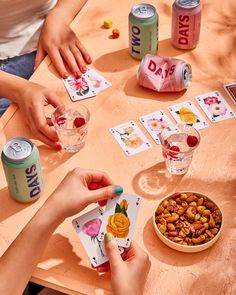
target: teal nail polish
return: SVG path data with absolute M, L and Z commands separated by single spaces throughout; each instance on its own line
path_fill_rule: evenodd
M 114 189 L 114 192 L 117 194 L 115 195 L 119 195 L 123 192 L 123 188 L 120 186 L 116 186 Z
M 105 241 L 110 241 L 114 238 L 112 234 L 108 232 L 108 233 L 105 234 Z

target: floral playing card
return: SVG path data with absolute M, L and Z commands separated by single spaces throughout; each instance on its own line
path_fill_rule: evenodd
M 117 141 L 125 153 L 126 155 L 130 156 L 136 154 L 140 152 L 148 149 L 152 147 L 150 143 L 139 128 L 134 121 L 130 121 L 128 122 L 109 129 L 111 133 Z
M 111 83 L 108 81 L 94 70 L 90 68 L 88 68 L 86 73 L 88 78 L 90 81 L 93 88 L 93 89 L 96 93 L 97 94 L 103 90 L 111 86 Z
M 195 106 L 191 101 L 187 101 L 168 107 L 168 108 L 170 112 L 178 124 L 179 123 L 186 124 L 192 126 L 197 129 L 200 129 L 205 128 L 209 126 L 205 119 L 204 118 Z
M 167 116 L 164 111 L 160 110 L 155 112 L 154 112 L 140 117 L 139 119 L 140 121 L 149 133 L 153 139 L 157 144 L 160 144 L 159 135 L 163 129 L 164 129 L 173 124 Z
M 111 233 L 116 239 L 119 246 L 124 247 L 129 247 L 134 233 L 135 225 L 137 217 L 141 202 L 141 197 L 132 195 L 130 194 L 124 193 L 117 197 L 108 200 L 100 229 L 98 236 L 98 240 L 103 241 L 104 237 L 107 232 Z
M 104 263 L 109 260 L 105 248 L 104 241 L 98 241 L 98 235 L 102 222 L 104 212 L 101 207 L 96 207 L 96 208 L 73 220 L 72 223 L 89 257 L 91 264 L 96 267 Z M 124 249 L 121 247 L 119 247 L 120 253 L 123 253 Z
M 71 75 L 67 78 L 62 80 L 72 101 L 76 101 L 81 100 L 92 97 L 96 96 L 96 92 L 95 92 L 91 83 L 88 77 L 87 76 L 87 72 L 80 77 L 81 78 L 77 78 L 73 75 Z
M 195 97 L 200 106 L 206 114 L 210 121 L 214 123 L 217 122 L 235 117 L 235 113 L 232 110 L 228 104 L 218 91 L 214 91 L 212 92 L 206 93 Z

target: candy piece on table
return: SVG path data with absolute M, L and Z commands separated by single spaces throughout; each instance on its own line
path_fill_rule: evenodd
M 119 38 L 120 34 L 118 29 L 113 29 L 112 32 L 112 38 L 114 39 Z
M 85 119 L 81 117 L 76 117 L 74 120 L 74 125 L 77 129 L 78 128 L 84 125 L 85 123 Z
M 106 19 L 108 20 L 104 20 L 104 25 L 103 23 L 104 28 L 107 28 L 108 29 L 112 27 L 112 20 L 110 19 Z

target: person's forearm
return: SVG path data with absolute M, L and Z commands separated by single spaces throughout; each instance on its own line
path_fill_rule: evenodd
M 56 228 L 62 221 L 58 217 L 55 208 L 51 209 L 51 207 L 44 205 L 36 214 L 26 226 L 0 259 L 0 294 L 9 295 L 21 295 L 29 280 L 33 271 L 36 266 L 45 247 L 50 237 Z
M 68 24 L 69 25 L 80 10 L 87 1 L 88 0 L 69 0 L 71 1 L 65 0 L 58 0 L 58 1 L 54 8 L 52 9 L 47 18 L 47 20 L 52 19 L 54 19 L 62 21 Z
M 14 75 L 6 73 L 7 72 L 0 71 L 0 85 L 1 83 L 0 92 L 0 97 L 8 98 L 9 99 L 16 103 L 17 103 L 20 91 L 22 91 L 28 82 L 28 81 L 24 79 Z

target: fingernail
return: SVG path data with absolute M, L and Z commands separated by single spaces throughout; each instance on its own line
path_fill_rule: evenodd
M 123 188 L 120 186 L 116 186 L 114 189 L 114 191 L 116 195 L 120 195 L 123 191 Z
M 86 72 L 87 68 L 84 66 L 81 67 L 82 72 Z
M 75 76 L 76 78 L 80 78 L 82 74 L 78 71 L 76 73 L 75 71 Z
M 63 73 L 63 78 L 67 78 L 68 77 L 68 73 L 66 72 Z
M 110 241 L 114 238 L 112 234 L 108 232 L 108 233 L 105 234 L 105 241 Z

